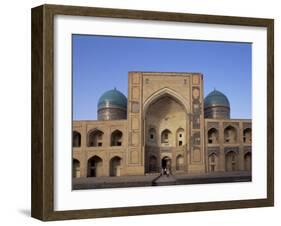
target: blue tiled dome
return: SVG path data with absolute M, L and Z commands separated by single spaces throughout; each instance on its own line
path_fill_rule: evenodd
M 98 109 L 108 107 L 114 107 L 127 108 L 127 100 L 126 96 L 115 88 L 115 89 L 110 90 L 105 92 L 99 99 L 98 104 Z
M 212 106 L 221 106 L 230 107 L 230 104 L 228 99 L 222 92 L 215 90 L 214 90 L 205 97 L 204 102 L 204 107 L 206 108 Z

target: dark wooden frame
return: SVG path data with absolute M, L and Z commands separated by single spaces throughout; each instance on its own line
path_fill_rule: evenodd
M 270 19 L 218 16 L 160 12 L 128 10 L 120 9 L 98 8 L 53 5 L 43 5 L 32 9 L 32 185 L 31 216 L 44 221 L 54 220 L 75 219 L 122 216 L 150 214 L 158 214 L 180 212 L 227 209 L 274 206 L 274 20 Z M 53 114 L 54 110 L 53 99 L 54 88 L 53 79 L 53 40 L 54 32 L 53 28 L 55 15 L 92 16 L 99 17 L 122 18 L 148 20 L 165 21 L 188 22 L 213 24 L 234 25 L 263 27 L 267 28 L 267 141 L 267 198 L 262 199 L 231 201 L 208 202 L 202 203 L 187 203 L 164 205 L 96 209 L 84 210 L 54 211 L 53 170 L 53 132 L 54 118 Z

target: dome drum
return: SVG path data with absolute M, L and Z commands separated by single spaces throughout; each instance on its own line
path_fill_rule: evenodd
M 98 102 L 98 120 L 115 120 L 126 119 L 127 117 L 127 99 L 125 95 L 116 89 L 114 89 L 106 92 L 101 96 Z
M 229 119 L 230 117 L 230 109 L 229 107 L 221 106 L 213 106 L 211 107 L 205 108 L 204 111 L 204 117 L 207 118 L 224 119 Z
M 206 118 L 225 119 L 229 119 L 230 117 L 230 104 L 228 98 L 222 93 L 219 91 L 215 90 L 208 94 L 204 100 L 204 117 Z
M 117 120 L 126 119 L 127 117 L 127 111 L 126 109 L 116 108 L 101 108 L 103 109 L 98 109 L 98 120 Z

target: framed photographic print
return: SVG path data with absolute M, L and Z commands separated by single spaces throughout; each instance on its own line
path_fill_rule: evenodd
M 56 220 L 106 217 L 241 208 L 273 206 L 274 202 L 274 50 L 274 21 L 269 19 L 203 15 L 54 5 L 43 5 L 32 9 L 32 216 L 45 221 Z

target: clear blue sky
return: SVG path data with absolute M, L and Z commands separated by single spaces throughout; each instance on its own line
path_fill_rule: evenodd
M 252 74 L 252 48 L 250 43 L 215 42 L 205 41 L 175 40 L 164 39 L 134 38 L 103 36 L 81 35 L 73 35 L 72 39 L 73 51 L 73 120 L 80 120 L 87 119 L 91 120 L 97 118 L 97 103 L 100 96 L 106 91 L 115 87 L 127 96 L 128 88 L 128 71 L 148 71 L 171 72 L 201 72 L 204 76 L 204 97 L 215 88 L 225 94 L 229 99 L 231 106 L 231 118 L 251 118 L 251 98 L 252 88 L 251 84 Z

